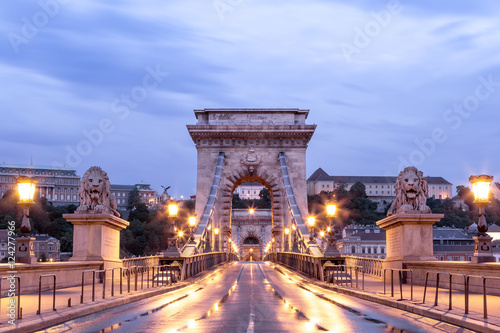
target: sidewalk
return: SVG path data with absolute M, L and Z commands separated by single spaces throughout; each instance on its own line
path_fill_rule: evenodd
M 294 271 L 280 264 L 272 263 L 288 274 L 300 277 L 304 282 L 352 296 L 404 310 L 479 332 L 500 332 L 500 296 L 487 295 L 487 310 L 488 319 L 483 319 L 483 294 L 469 293 L 469 314 L 465 314 L 465 295 L 463 291 L 452 290 L 452 310 L 449 310 L 449 290 L 439 289 L 438 298 L 438 305 L 434 306 L 436 287 L 427 287 L 425 305 L 423 302 L 424 286 L 413 286 L 413 300 L 410 300 L 411 290 L 411 285 L 403 285 L 403 301 L 401 299 L 399 283 L 394 285 L 394 297 L 391 297 L 391 289 L 390 278 L 386 285 L 386 291 L 384 295 L 384 285 L 382 279 L 365 276 L 364 289 L 362 291 L 362 279 L 360 274 L 358 282 L 358 289 L 356 289 L 356 280 L 353 278 L 353 288 L 350 282 L 341 286 L 329 284 L 316 280 Z
M 81 286 L 61 289 L 57 289 L 55 303 L 56 311 L 53 311 L 53 290 L 42 291 L 41 304 L 41 314 L 37 314 L 39 303 L 39 293 L 22 294 L 20 298 L 20 305 L 23 319 L 15 319 L 15 325 L 9 324 L 8 309 L 10 298 L 5 297 L 0 300 L 0 332 L 20 332 L 25 333 L 43 329 L 72 319 L 143 299 L 172 291 L 202 280 L 208 277 L 217 270 L 226 267 L 226 263 L 211 268 L 192 279 L 162 286 L 162 282 L 160 278 L 160 286 L 151 287 L 151 276 L 148 290 L 146 276 L 144 277 L 143 288 L 141 290 L 141 276 L 138 277 L 137 291 L 135 291 L 135 281 L 132 276 L 130 283 L 130 292 L 128 292 L 127 281 L 124 277 L 122 294 L 120 294 L 119 278 L 115 279 L 114 290 L 114 296 L 111 296 L 111 287 L 110 280 L 107 280 L 105 298 L 103 300 L 103 284 L 95 283 L 94 300 L 92 302 L 92 284 L 84 285 L 84 296 L 83 303 L 80 303 L 82 291 Z M 71 298 L 71 306 L 68 305 Z

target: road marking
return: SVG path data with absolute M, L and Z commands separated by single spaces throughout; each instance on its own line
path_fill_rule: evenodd
M 250 317 L 249 324 L 247 329 L 247 333 L 254 333 L 254 325 L 255 315 L 254 296 L 254 285 L 253 268 L 253 264 L 250 265 L 251 271 L 251 285 L 250 304 Z

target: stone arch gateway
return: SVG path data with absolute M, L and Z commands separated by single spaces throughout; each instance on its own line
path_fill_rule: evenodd
M 231 236 L 232 196 L 234 190 L 243 182 L 254 181 L 261 183 L 269 189 L 272 201 L 272 234 L 276 241 L 276 251 L 283 251 L 284 237 L 284 228 L 289 228 L 296 231 L 289 234 L 288 245 L 296 238 L 300 251 L 318 255 L 318 250 L 315 244 L 308 244 L 308 231 L 305 224 L 307 212 L 306 177 L 306 148 L 317 126 L 304 123 L 310 110 L 292 109 L 205 109 L 194 111 L 197 121 L 197 125 L 187 125 L 188 130 L 196 146 L 197 152 L 197 171 L 196 214 L 198 222 L 195 235 L 197 244 L 196 252 L 221 251 L 228 251 Z M 219 231 L 216 236 L 215 229 Z

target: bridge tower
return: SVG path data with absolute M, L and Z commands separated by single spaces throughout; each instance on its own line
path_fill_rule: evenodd
M 284 251 L 283 244 L 291 244 L 295 235 L 302 252 L 319 255 L 317 247 L 308 243 L 308 231 L 305 224 L 307 212 L 306 177 L 306 152 L 307 146 L 317 125 L 306 125 L 306 119 L 310 110 L 292 109 L 205 109 L 194 111 L 197 121 L 197 125 L 186 125 L 197 149 L 197 174 L 196 213 L 199 222 L 196 231 L 196 237 L 198 244 L 198 253 L 217 250 L 227 251 L 232 225 L 232 193 L 241 184 L 248 181 L 261 183 L 269 190 L 272 200 L 272 234 L 275 239 L 276 251 Z M 296 231 L 291 233 L 286 243 L 283 228 L 289 228 Z M 215 235 L 215 229 L 220 232 Z

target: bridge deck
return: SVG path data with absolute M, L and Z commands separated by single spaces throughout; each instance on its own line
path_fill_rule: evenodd
M 282 268 L 274 269 L 269 264 L 256 262 L 238 262 L 223 267 L 204 280 L 171 292 L 76 319 L 51 328 L 47 332 L 56 332 L 69 329 L 79 332 L 95 331 L 152 332 L 164 331 L 169 332 L 301 332 L 324 330 L 343 332 L 383 332 L 391 328 L 415 331 L 436 332 L 468 332 L 455 326 L 397 309 L 345 295 L 310 284 L 303 284 L 302 278 Z M 496 316 L 495 305 L 491 303 L 492 315 Z M 374 280 L 366 284 L 378 282 Z

